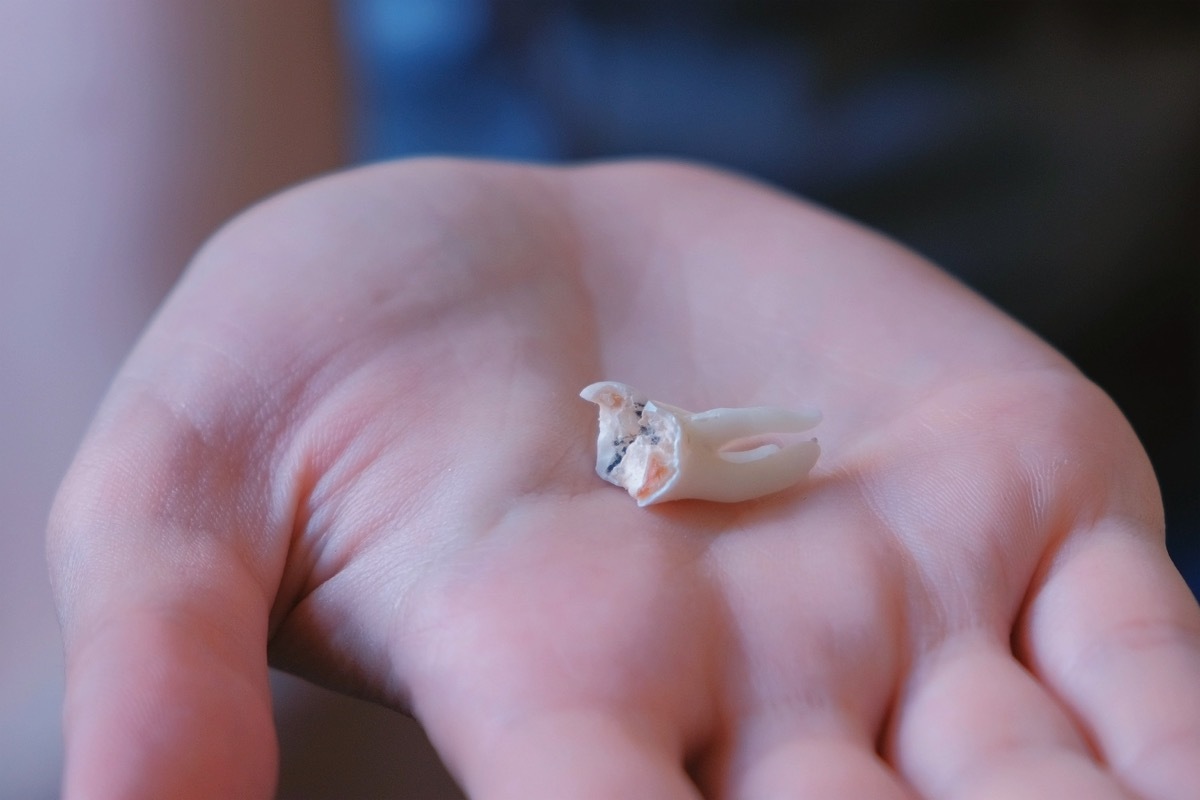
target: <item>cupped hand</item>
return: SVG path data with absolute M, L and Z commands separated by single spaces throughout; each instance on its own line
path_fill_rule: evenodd
M 1165 553 L 1156 481 L 1134 434 L 1110 401 L 1057 354 L 975 296 L 901 247 L 832 215 L 739 179 L 692 167 L 642 162 L 557 170 L 438 160 L 369 167 L 298 188 L 242 215 L 205 246 L 118 376 L 64 484 L 52 519 L 49 550 L 68 654 L 67 797 L 271 797 L 276 765 L 267 663 L 414 714 L 472 798 L 1186 798 L 1200 792 L 1200 612 Z M 593 473 L 596 408 L 576 396 L 585 384 L 614 378 L 683 408 L 759 405 L 822 409 L 821 457 L 808 482 L 764 499 L 730 506 L 689 500 L 644 509 Z

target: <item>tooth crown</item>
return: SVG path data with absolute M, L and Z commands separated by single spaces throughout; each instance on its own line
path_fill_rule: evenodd
M 814 465 L 821 451 L 815 439 L 783 445 L 762 442 L 764 436 L 805 431 L 820 422 L 820 414 L 767 407 L 721 408 L 695 413 L 651 400 L 632 386 L 612 381 L 592 384 L 583 390 L 580 396 L 600 406 L 596 469 L 598 476 L 627 490 L 641 506 L 684 498 L 736 503 L 776 492 L 802 481 Z M 738 446 L 745 439 L 747 447 Z

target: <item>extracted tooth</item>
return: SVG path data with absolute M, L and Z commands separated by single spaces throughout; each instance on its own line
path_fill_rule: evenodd
M 817 412 L 798 412 L 773 407 L 721 408 L 695 413 L 649 399 L 633 387 L 617 382 L 598 382 L 585 388 L 580 396 L 600 406 L 596 469 L 598 476 L 625 489 L 642 505 L 687 498 L 736 503 L 777 492 L 803 480 L 815 463 L 821 451 L 815 439 L 781 445 L 762 441 L 765 436 L 802 432 L 816 426 L 822 417 Z

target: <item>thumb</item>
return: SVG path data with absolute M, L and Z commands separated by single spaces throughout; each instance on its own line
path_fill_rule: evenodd
M 288 537 L 273 537 L 272 509 L 248 478 L 257 472 L 229 432 L 198 423 L 145 392 L 109 405 L 85 443 L 61 489 L 51 521 L 48 543 L 49 565 L 65 641 L 67 668 L 65 797 L 114 798 L 272 797 L 278 756 L 271 713 L 266 652 L 269 615 Z

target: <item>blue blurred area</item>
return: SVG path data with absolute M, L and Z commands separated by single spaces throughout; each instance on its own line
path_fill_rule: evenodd
M 954 138 L 968 122 L 970 86 L 947 75 L 915 68 L 878 74 L 836 97 L 822 96 L 813 47 L 802 39 L 750 31 L 732 34 L 715 20 L 640 19 L 596 21 L 574 4 L 538 4 L 514 17 L 509 5 L 470 0 L 346 0 L 343 25 L 357 75 L 356 157 L 364 161 L 426 152 L 547 160 L 634 153 L 656 153 L 700 158 L 766 176 L 783 174 L 808 186 L 859 184 L 890 164 L 909 159 Z
M 560 156 L 557 130 L 543 103 L 522 87 L 520 70 L 494 50 L 493 11 L 488 0 L 350 0 L 343 4 L 343 26 L 357 82 L 355 148 L 360 161 L 421 153 L 480 155 L 502 158 L 547 160 Z
M 361 161 L 428 153 L 553 160 L 653 154 L 686 156 L 739 169 L 815 199 L 893 235 L 948 268 L 1055 344 L 1116 398 L 1143 439 L 1160 475 L 1167 503 L 1170 546 L 1195 589 L 1200 586 L 1200 259 L 1196 232 L 1200 198 L 1200 4 L 1167 2 L 995 3 L 928 2 L 791 4 L 757 0 L 647 0 L 643 2 L 500 0 L 343 0 L 344 30 L 356 76 L 356 147 Z

